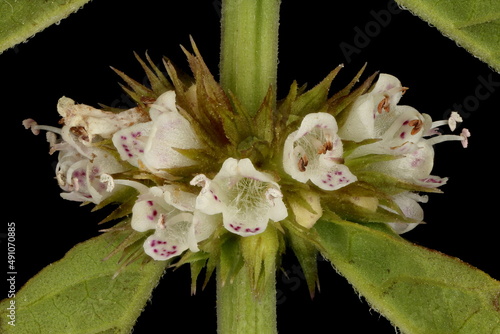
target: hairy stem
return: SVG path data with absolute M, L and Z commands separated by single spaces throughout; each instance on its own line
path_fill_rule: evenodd
M 280 0 L 223 0 L 222 7 L 221 32 L 221 47 L 220 80 L 224 89 L 235 94 L 245 108 L 252 114 L 256 113 L 270 86 L 276 89 L 278 54 L 278 35 Z
M 275 279 L 271 279 L 260 287 L 258 292 L 253 289 L 248 269 L 244 266 L 231 282 L 225 282 L 218 273 L 217 278 L 217 308 L 218 330 L 218 334 L 277 334 L 276 309 L 276 284 Z

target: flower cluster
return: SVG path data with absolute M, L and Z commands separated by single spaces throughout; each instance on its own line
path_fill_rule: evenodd
M 126 90 L 137 102 L 137 107 L 122 111 L 94 108 L 63 97 L 58 104 L 62 128 L 39 125 L 33 120 L 25 120 L 24 125 L 35 133 L 46 129 L 51 153 L 58 152 L 59 160 L 56 170 L 56 178 L 63 191 L 62 197 L 69 200 L 94 203 L 100 207 L 112 203 L 123 203 L 112 218 L 123 218 L 120 227 L 137 234 L 145 254 L 156 260 L 166 260 L 197 252 L 219 254 L 215 249 L 229 239 L 256 236 L 272 228 L 282 235 L 306 233 L 326 213 L 339 219 L 362 223 L 385 223 L 397 233 L 407 232 L 423 221 L 423 211 L 419 203 L 428 200 L 421 192 L 436 192 L 448 180 L 431 174 L 434 161 L 433 144 L 457 139 L 466 148 L 469 132 L 465 129 L 458 135 L 443 135 L 437 128 L 446 124 L 453 131 L 461 120 L 457 113 L 452 113 L 450 120 L 433 122 L 430 116 L 411 107 L 398 104 L 407 89 L 393 76 L 385 74 L 370 77 L 355 90 L 352 83 L 341 92 L 328 99 L 328 89 L 338 69 L 333 72 L 322 82 L 305 93 L 293 84 L 287 97 L 274 104 L 272 88 L 258 111 L 245 110 L 234 96 L 226 94 L 210 74 L 200 55 L 187 55 L 195 80 L 181 80 L 171 63 L 165 63 L 170 81 L 150 62 L 150 68 L 141 62 L 151 82 L 150 89 L 119 73 L 131 87 Z

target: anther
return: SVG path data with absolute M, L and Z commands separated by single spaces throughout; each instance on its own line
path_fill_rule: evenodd
M 408 125 L 412 126 L 413 128 L 411 131 L 411 135 L 415 135 L 416 134 L 422 129 L 423 123 L 421 120 L 416 120 L 418 119 L 409 121 Z
M 157 224 L 158 228 L 163 229 L 167 228 L 166 227 L 166 225 L 165 216 L 162 214 L 161 213 L 158 219 Z
M 77 126 L 75 127 L 71 127 L 70 130 L 74 135 L 80 138 L 85 141 L 89 141 L 89 137 L 87 132 L 85 128 L 82 126 Z
M 318 151 L 317 153 L 320 154 L 326 154 L 326 152 L 331 150 L 333 149 L 333 145 L 332 141 L 328 140 L 327 140 Z
M 300 172 L 305 172 L 307 166 L 309 162 L 307 157 L 308 156 L 304 155 L 299 159 L 298 164 L 298 168 Z
M 385 96 L 379 103 L 377 107 L 377 110 L 380 115 L 382 112 L 382 110 L 385 110 L 387 112 L 391 111 L 390 110 L 389 108 L 390 104 L 389 101 L 389 97 L 387 96 Z

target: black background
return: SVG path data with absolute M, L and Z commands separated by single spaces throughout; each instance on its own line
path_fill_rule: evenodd
M 56 125 L 59 118 L 55 106 L 61 95 L 97 107 L 97 103 L 120 107 L 130 106 L 117 83 L 119 79 L 108 66 L 114 66 L 140 81 L 144 76 L 133 55 L 133 50 L 142 55 L 147 51 L 158 64 L 163 54 L 187 71 L 187 64 L 179 45 L 189 46 L 189 35 L 193 36 L 205 60 L 215 75 L 218 71 L 220 37 L 218 1 L 154 1 L 94 0 L 70 17 L 38 34 L 29 41 L 0 55 L 2 138 L 4 197 L 1 233 L 7 233 L 7 222 L 16 222 L 17 284 L 21 285 L 45 266 L 61 258 L 72 246 L 97 234 L 97 223 L 106 212 L 91 213 L 90 208 L 62 200 L 53 173 L 57 157 L 49 155 L 44 136 L 35 137 L 21 126 L 22 119 L 32 117 L 42 124 Z M 450 177 L 443 194 L 431 195 L 429 203 L 424 205 L 426 223 L 404 236 L 411 241 L 459 258 L 485 271 L 495 278 L 500 278 L 498 255 L 497 147 L 500 76 L 487 66 L 423 21 L 406 11 L 390 14 L 381 25 L 376 19 L 391 3 L 387 1 L 352 2 L 300 1 L 283 0 L 281 13 L 278 80 L 281 98 L 293 80 L 314 85 L 342 62 L 345 66 L 331 90 L 342 88 L 356 73 L 364 63 L 368 62 L 366 76 L 377 70 L 395 75 L 410 89 L 399 103 L 411 105 L 437 119 L 464 102 L 465 126 L 471 130 L 470 146 L 465 151 L 457 141 L 436 146 L 436 160 L 434 175 Z M 310 333 L 335 333 L 348 326 L 350 332 L 394 333 L 392 326 L 368 306 L 342 277 L 338 276 L 327 262 L 319 262 L 321 290 L 311 302 L 304 281 L 296 271 L 297 263 L 293 256 L 286 255 L 283 266 L 290 276 L 278 275 L 279 304 L 278 319 L 280 333 L 289 333 L 306 330 Z M 199 330 L 214 334 L 216 327 L 214 283 L 195 296 L 190 296 L 189 268 L 185 267 L 165 276 L 137 324 L 135 333 L 145 333 L 146 329 L 155 328 L 167 333 L 172 325 L 193 332 Z M 496 91 L 486 98 L 478 99 L 477 92 L 485 93 L 480 78 L 497 82 Z M 358 48 L 348 58 L 341 46 Z M 363 41 L 359 34 L 360 30 L 369 34 Z

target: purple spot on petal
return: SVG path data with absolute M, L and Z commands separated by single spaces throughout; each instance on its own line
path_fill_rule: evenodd
M 246 227 L 245 232 L 250 233 L 255 233 L 259 231 L 260 229 L 261 228 L 257 227 L 253 229 L 247 228 Z
M 418 158 L 414 160 L 411 163 L 411 167 L 415 167 L 413 168 L 419 167 L 420 163 L 421 165 L 422 159 L 418 159 Z
M 241 229 L 241 226 L 236 226 L 232 224 L 229 225 L 233 230 L 238 231 Z

